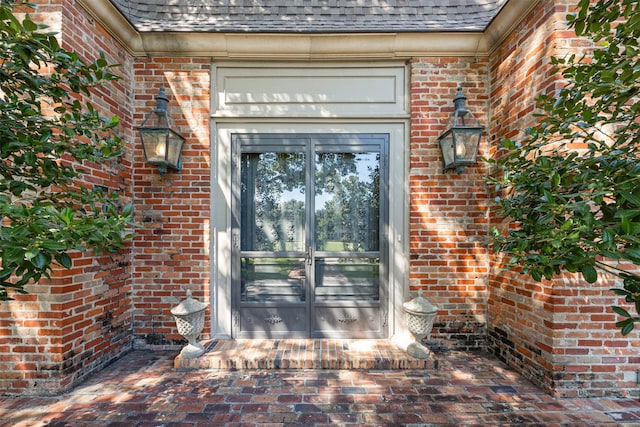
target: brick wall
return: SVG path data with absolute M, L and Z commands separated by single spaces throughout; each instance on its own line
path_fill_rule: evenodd
M 553 338 L 549 323 L 553 318 L 553 304 L 548 304 L 554 289 L 552 282 L 536 283 L 515 273 L 503 271 L 500 257 L 492 257 L 489 278 L 489 348 L 502 359 L 539 385 L 549 391 L 553 390 L 552 365 Z M 522 137 L 522 130 L 532 124 L 532 113 L 536 96 L 542 92 L 552 91 L 559 86 L 556 74 L 550 74 L 547 58 L 553 53 L 552 40 L 553 29 L 561 23 L 559 14 L 555 14 L 552 2 L 542 2 L 500 46 L 491 57 L 491 109 L 493 113 L 489 133 L 496 136 L 496 147 L 503 137 L 515 138 Z
M 74 265 L 72 269 L 55 271 L 51 280 L 27 287 L 30 294 L 16 297 L 15 301 L 0 303 L 0 390 L 9 393 L 59 393 L 79 381 L 89 373 L 105 365 L 132 346 L 131 329 L 131 258 L 126 253 L 110 256 L 94 256 L 90 254 L 73 254 Z M 87 60 L 97 57 L 99 50 L 103 50 L 110 62 L 124 64 L 117 72 L 123 76 L 122 80 L 95 91 L 91 101 L 106 115 L 118 115 L 122 120 L 121 132 L 125 138 L 131 138 L 130 127 L 130 59 L 102 30 L 71 1 L 40 1 L 34 19 L 51 24 L 53 30 L 59 31 L 63 47 L 77 52 Z M 100 185 L 119 192 L 126 203 L 130 198 L 130 154 L 128 150 L 122 158 L 101 167 L 85 164 L 91 175 L 88 185 Z
M 636 371 L 640 366 L 638 332 L 623 338 L 614 326 L 616 317 L 608 306 L 622 302 L 608 290 L 614 285 L 611 280 L 602 280 L 591 286 L 578 277 L 569 275 L 555 280 L 538 283 L 516 273 L 503 271 L 500 256 L 491 256 L 489 276 L 488 323 L 488 345 L 491 351 L 550 393 L 569 397 L 615 395 L 637 395 Z M 522 130 L 532 124 L 535 98 L 539 93 L 552 93 L 561 86 L 560 75 L 551 71 L 548 58 L 552 55 L 562 55 L 572 52 L 582 52 L 590 45 L 584 40 L 576 39 L 574 34 L 566 30 L 565 17 L 576 1 L 556 0 L 545 0 L 540 2 L 509 37 L 493 53 L 490 64 L 491 84 L 490 106 L 492 113 L 489 133 L 500 138 L 508 137 L 517 139 L 522 136 Z
M 145 162 L 140 140 L 134 141 L 133 198 L 136 208 L 136 221 L 139 225 L 133 244 L 134 267 L 133 276 L 135 282 L 133 322 L 136 348 L 159 348 L 175 346 L 184 341 L 177 331 L 170 309 L 184 299 L 187 290 L 191 289 L 194 297 L 209 304 L 209 284 L 210 266 L 209 259 L 210 181 L 212 162 L 210 157 L 209 126 L 210 60 L 199 58 L 147 58 L 137 58 L 133 67 L 135 100 L 133 126 L 140 126 L 146 116 L 156 105 L 155 97 L 162 86 L 169 96 L 169 111 L 175 129 L 186 138 L 182 154 L 182 170 L 160 174 L 157 168 Z M 206 338 L 210 333 L 209 309 L 207 310 L 204 331 L 200 338 Z
M 209 302 L 209 197 L 211 164 L 209 142 L 209 88 L 210 60 L 186 58 L 140 58 L 135 60 L 110 38 L 103 29 L 71 1 L 41 2 L 32 17 L 36 20 L 49 23 L 60 35 L 63 46 L 78 53 L 86 59 L 94 59 L 102 50 L 109 62 L 121 64 L 117 71 L 123 79 L 96 90 L 90 101 L 106 115 L 119 115 L 122 124 L 120 131 L 128 144 L 122 157 L 103 167 L 88 164 L 90 185 L 102 185 L 120 192 L 124 202 L 134 202 L 137 226 L 136 237 L 121 255 L 94 257 L 89 254 L 74 254 L 74 269 L 55 271 L 53 279 L 28 288 L 30 294 L 5 303 L 0 315 L 0 389 L 7 393 L 56 394 L 68 388 L 134 346 L 141 348 L 177 347 L 182 341 L 169 310 L 183 299 L 188 288 L 196 298 Z M 182 161 L 184 170 L 160 175 L 156 168 L 146 163 L 135 129 L 155 106 L 155 96 L 162 85 L 170 97 L 169 107 L 176 129 L 186 138 Z M 207 320 L 203 337 L 210 333 Z
M 480 162 L 458 174 L 454 171 L 442 172 L 442 158 L 437 138 L 445 129 L 449 117 L 453 111 L 453 100 L 458 85 L 462 85 L 468 107 L 482 124 L 487 124 L 488 98 L 488 61 L 484 58 L 453 58 L 415 58 L 411 63 L 410 202 L 410 289 L 412 293 L 423 292 L 425 297 L 439 307 L 430 341 L 431 346 L 464 349 L 484 348 L 486 340 L 487 276 L 487 252 L 484 242 L 487 231 L 487 196 L 484 179 L 488 169 Z M 487 141 L 484 137 L 480 149 L 482 156 L 487 152 Z

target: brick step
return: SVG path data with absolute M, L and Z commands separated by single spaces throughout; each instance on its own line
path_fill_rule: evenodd
M 202 342 L 206 350 L 204 354 L 196 358 L 182 358 L 179 354 L 174 360 L 174 368 L 184 370 L 208 370 L 307 369 L 355 370 L 391 370 L 438 369 L 438 357 L 432 353 L 425 359 L 418 359 L 410 356 L 389 340 L 363 339 L 260 339 L 233 340 L 214 340 Z

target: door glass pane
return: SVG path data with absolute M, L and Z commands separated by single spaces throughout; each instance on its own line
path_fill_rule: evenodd
M 242 257 L 241 262 L 241 302 L 255 302 L 276 301 L 299 302 L 305 301 L 305 258 L 258 258 Z
M 305 250 L 305 155 L 301 153 L 266 152 L 262 153 L 242 153 L 241 161 L 241 251 L 271 251 L 276 252 Z
M 330 301 L 334 300 L 351 301 L 379 301 L 379 259 L 367 258 L 324 258 L 316 260 L 316 277 L 317 285 L 315 289 L 315 301 Z
M 348 251 L 352 252 L 379 251 L 380 196 L 380 153 L 316 153 L 315 212 L 315 246 L 317 251 Z

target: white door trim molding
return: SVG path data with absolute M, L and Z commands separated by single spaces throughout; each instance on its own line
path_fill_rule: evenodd
M 334 133 L 357 134 L 389 134 L 389 268 L 388 329 L 390 336 L 398 333 L 403 321 L 402 304 L 408 297 L 409 171 L 409 139 L 408 66 L 403 62 L 370 62 L 330 63 L 295 62 L 229 62 L 215 63 L 212 68 L 211 89 L 211 156 L 213 165 L 211 187 L 211 298 L 213 335 L 220 338 L 230 338 L 232 329 L 231 272 L 231 251 L 233 240 L 231 233 L 231 172 L 232 150 L 231 136 L 235 133 L 278 134 L 330 134 Z M 344 84 L 343 77 L 351 84 Z
M 211 124 L 215 142 L 212 154 L 215 166 L 212 175 L 211 198 L 212 202 L 211 235 L 211 283 L 212 329 L 215 338 L 230 338 L 232 329 L 231 298 L 231 252 L 233 241 L 231 234 L 231 135 L 236 134 L 264 134 L 275 133 L 280 134 L 377 133 L 389 134 L 390 141 L 389 162 L 389 296 L 388 307 L 389 336 L 397 334 L 403 323 L 402 304 L 408 297 L 408 182 L 405 178 L 408 174 L 408 121 L 395 119 L 370 122 L 348 121 L 321 123 L 313 123 L 300 121 L 256 122 L 238 122 L 234 120 L 217 119 Z

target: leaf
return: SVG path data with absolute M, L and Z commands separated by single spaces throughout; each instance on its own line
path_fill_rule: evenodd
M 39 269 L 43 269 L 47 263 L 47 258 L 43 253 L 39 252 L 35 256 L 31 258 L 31 261 L 34 266 Z
M 622 296 L 628 296 L 630 293 L 628 291 L 621 289 L 617 288 L 614 288 L 610 289 L 610 291 L 617 295 Z
M 640 248 L 626 248 L 622 253 L 623 256 L 630 261 L 640 263 Z
M 637 207 L 640 207 L 640 198 L 633 194 L 628 192 L 622 191 L 620 191 L 620 194 L 623 198 Z
M 74 213 L 72 209 L 68 207 L 65 207 L 60 213 L 59 217 L 63 220 L 66 225 L 70 225 L 73 219 L 74 215 Z
M 611 83 L 615 80 L 616 76 L 615 72 L 611 70 L 605 70 L 601 73 L 600 80 L 604 82 Z
M 617 306 L 612 306 L 613 311 L 620 315 L 624 317 L 630 318 L 631 316 L 626 310 L 621 307 Z
M 589 264 L 587 264 L 582 267 L 581 272 L 582 274 L 584 279 L 589 283 L 595 283 L 597 280 L 597 272 L 593 266 Z
M 533 270 L 532 272 L 531 270 L 531 275 L 534 280 L 539 282 L 540 281 L 542 280 L 543 276 L 542 272 L 538 270 Z
M 72 258 L 66 253 L 60 253 L 55 255 L 55 258 L 58 263 L 64 267 L 68 269 L 72 267 L 73 261 L 72 263 Z
M 12 269 L 6 269 L 2 268 L 1 270 L 0 268 L 0 282 L 4 281 L 4 279 L 11 277 L 14 272 L 14 270 Z
M 25 30 L 29 32 L 37 31 L 38 27 L 32 20 L 27 17 L 28 18 L 25 18 L 22 24 Z
M 622 328 L 621 333 L 624 336 L 628 335 L 629 333 L 633 331 L 634 327 L 634 323 L 630 322 L 629 322 Z

